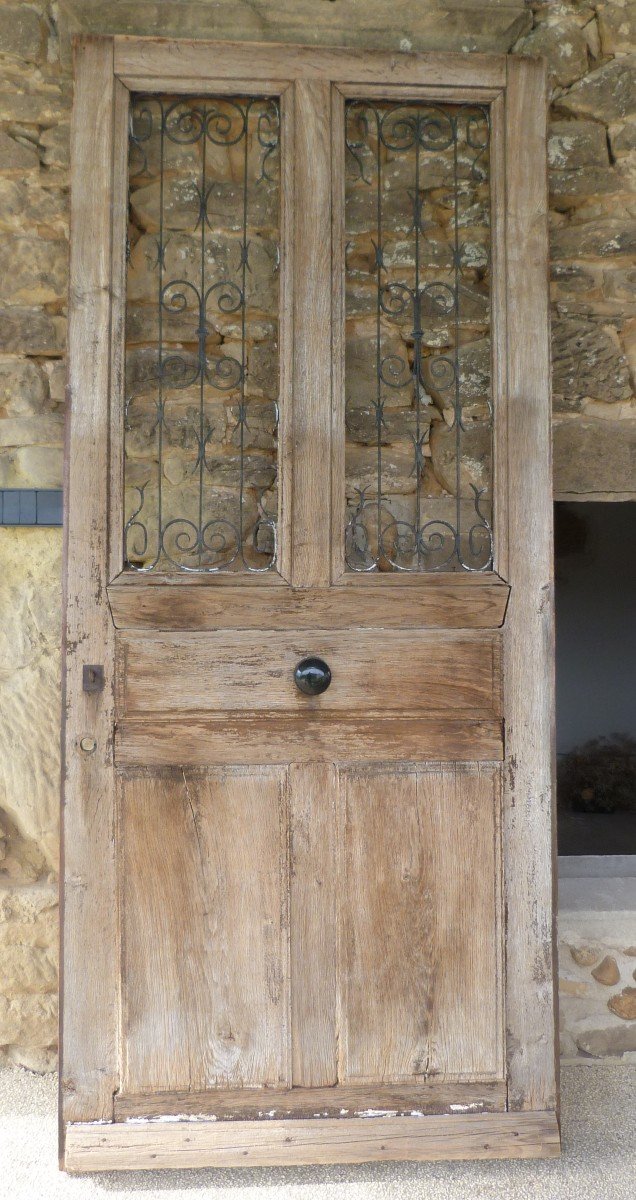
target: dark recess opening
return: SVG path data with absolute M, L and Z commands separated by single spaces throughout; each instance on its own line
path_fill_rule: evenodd
M 556 672 L 557 788 L 558 840 L 560 854 L 636 854 L 636 502 L 559 502 L 555 506 Z

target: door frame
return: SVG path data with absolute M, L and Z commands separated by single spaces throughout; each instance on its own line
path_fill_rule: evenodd
M 552 510 L 546 158 L 547 92 L 544 60 L 497 55 L 422 54 L 127 37 L 76 38 L 73 118 L 68 412 L 65 490 L 65 636 L 64 677 L 60 1127 L 61 1162 L 67 1170 L 247 1164 L 552 1155 L 558 1152 L 558 1091 L 555 1047 L 553 821 L 553 709 Z M 382 95 L 431 88 L 437 99 L 478 99 L 492 103 L 494 177 L 507 180 L 494 191 L 495 217 L 503 234 L 493 268 L 495 394 L 507 398 L 497 436 L 495 493 L 496 529 L 505 528 L 495 572 L 474 580 L 433 577 L 416 590 L 410 581 L 389 581 L 411 592 L 422 624 L 435 625 L 469 582 L 485 598 L 486 624 L 504 624 L 504 684 L 506 696 L 506 763 L 503 803 L 503 885 L 506 916 L 505 981 L 507 1112 L 473 1115 L 261 1121 L 114 1122 L 114 1097 L 119 1085 L 119 922 L 116 904 L 116 802 L 114 776 L 114 623 L 126 623 L 126 612 L 170 603 L 163 584 L 136 580 L 134 589 L 121 574 L 119 501 L 122 454 L 121 408 L 123 371 L 128 103 L 130 90 L 190 93 L 224 85 L 230 90 L 281 92 L 301 80 L 305 117 L 311 119 L 311 95 L 337 103 L 352 83 L 364 94 L 376 87 Z M 315 311 L 315 286 L 331 286 L 331 263 L 321 280 L 308 281 L 299 266 L 290 281 L 296 320 Z M 282 569 L 297 590 L 289 601 L 302 608 L 301 588 L 311 584 L 329 591 L 334 579 L 317 578 L 310 551 Z M 214 627 L 214 589 L 228 580 L 196 581 L 189 628 Z M 317 236 L 312 209 L 296 216 L 295 238 Z M 98 663 L 105 669 L 103 690 L 86 689 L 84 669 Z M 332 431 L 325 428 L 313 451 L 319 467 Z M 332 389 L 331 365 L 319 362 L 323 386 Z M 292 502 L 304 503 L 291 474 Z M 331 484 L 327 477 L 323 503 L 330 508 Z M 298 340 L 293 361 L 309 347 Z M 331 171 L 328 147 L 321 178 Z M 337 396 L 340 350 L 334 367 Z M 341 600 L 355 585 L 346 581 Z M 365 579 L 370 595 L 377 580 Z

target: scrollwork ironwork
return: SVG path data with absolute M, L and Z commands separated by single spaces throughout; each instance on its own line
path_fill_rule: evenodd
M 361 99 L 347 102 L 345 142 L 351 177 L 350 196 L 373 214 L 370 234 L 375 292 L 375 389 L 366 402 L 375 428 L 373 483 L 355 488 L 345 532 L 345 558 L 348 569 L 361 572 L 378 571 L 490 570 L 493 562 L 492 526 L 486 509 L 489 487 L 464 481 L 466 436 L 485 426 L 492 442 L 492 403 L 486 394 L 467 411 L 467 372 L 463 330 L 463 296 L 475 273 L 462 237 L 461 197 L 469 191 L 476 195 L 488 179 L 489 111 L 482 104 L 432 104 L 425 101 L 378 104 Z M 395 513 L 384 483 L 387 405 L 402 404 L 412 451 L 412 520 Z M 454 486 L 443 488 L 455 515 L 436 516 L 424 486 L 432 412 L 453 443 Z M 440 250 L 428 243 L 427 224 L 437 188 L 445 191 L 451 211 L 447 240 Z M 403 204 L 398 219 L 411 218 L 407 241 L 396 258 L 396 216 L 397 201 Z M 347 241 L 345 271 L 349 276 L 353 241 Z M 481 475 L 491 474 L 492 443 Z M 448 262 L 444 269 L 434 266 L 436 252 Z M 408 260 L 408 271 L 394 263 Z M 396 328 L 404 348 L 396 347 Z
M 134 571 L 172 570 L 205 573 L 233 570 L 262 573 L 275 567 L 277 551 L 276 518 L 267 510 L 265 491 L 247 478 L 248 346 L 247 327 L 251 282 L 250 203 L 258 190 L 276 187 L 275 164 L 279 149 L 279 107 L 276 98 L 178 98 L 151 96 L 134 99 L 130 125 L 130 174 L 139 186 L 146 176 L 159 194 L 155 260 L 148 263 L 156 275 L 156 356 L 142 379 L 143 388 L 154 389 L 154 420 L 147 419 L 148 397 L 141 399 L 134 389 L 126 397 L 124 426 L 127 445 L 126 478 L 129 511 L 124 530 L 126 567 Z M 166 224 L 166 189 L 174 184 L 175 162 L 170 159 L 170 146 L 176 147 L 177 167 L 186 162 L 185 177 L 193 213 L 187 249 L 195 263 L 180 275 L 165 264 L 179 259 L 179 254 L 167 254 L 176 227 Z M 220 228 L 210 220 L 210 200 L 222 186 L 235 187 L 236 170 L 241 169 L 240 197 L 233 218 L 238 237 L 226 237 L 227 259 L 217 259 L 217 245 L 209 236 Z M 214 458 L 210 446 L 216 432 L 207 411 L 214 395 L 238 408 L 238 445 Z M 181 492 L 165 483 L 166 448 L 192 446 Z M 198 403 L 185 420 L 178 410 L 178 396 L 190 389 L 198 391 Z M 226 345 L 213 331 L 221 318 L 237 318 Z M 221 178 L 213 165 L 222 149 L 233 155 L 231 169 Z M 220 487 L 215 475 L 220 465 L 227 472 L 236 461 L 236 478 Z M 278 401 L 260 400 L 260 408 L 271 405 L 274 441 L 278 419 Z M 148 478 L 135 482 L 133 469 L 142 470 L 144 456 L 151 461 Z M 178 334 L 166 335 L 166 322 L 176 323 Z M 133 448 L 133 436 L 150 443 Z M 278 246 L 271 272 L 278 270 Z

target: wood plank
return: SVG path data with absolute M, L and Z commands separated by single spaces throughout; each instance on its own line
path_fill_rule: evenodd
M 292 764 L 289 769 L 290 816 L 290 967 L 292 1084 L 312 1090 L 328 1087 L 337 1083 L 337 1034 L 336 917 L 337 883 L 335 872 L 335 856 L 337 775 L 332 763 Z M 309 1115 L 315 1115 L 315 1100 L 308 1099 L 313 1106 Z
M 130 94 L 120 80 L 114 83 L 112 210 L 111 321 L 110 352 L 111 356 L 109 480 L 109 512 L 108 579 L 112 579 L 123 569 L 124 515 L 124 426 L 126 278 L 126 244 L 128 225 L 128 129 Z
M 196 1093 L 182 1092 L 131 1095 L 123 1093 L 115 1096 L 115 1121 L 166 1115 L 179 1116 L 214 1116 L 217 1120 L 313 1118 L 318 1115 L 351 1119 L 373 1110 L 389 1115 L 425 1115 L 437 1113 L 484 1112 L 503 1112 L 506 1108 L 506 1086 L 504 1082 L 450 1082 L 427 1078 L 413 1086 L 354 1086 L 340 1083 L 337 1087 L 295 1087 L 291 1089 L 229 1089 Z
M 293 451 L 291 521 L 292 525 L 292 583 L 299 588 L 329 584 L 330 575 L 331 431 L 331 374 L 330 351 L 331 323 L 331 88 L 325 80 L 301 78 L 294 84 L 295 120 L 293 315 L 294 322 L 292 443 Z
M 495 761 L 503 758 L 503 731 L 501 721 L 400 718 L 325 718 L 320 715 L 268 717 L 264 715 L 219 713 L 215 718 L 193 715 L 184 719 L 126 719 L 115 729 L 115 753 L 118 766 L 191 764 L 204 767 L 210 764 L 270 764 L 291 762 L 436 761 Z
M 505 579 L 508 575 L 508 456 L 507 433 L 508 404 L 507 389 L 507 325 L 506 232 L 506 152 L 505 103 L 504 94 L 500 94 L 490 106 L 490 186 L 491 234 L 490 253 L 491 263 L 490 280 L 491 302 L 491 378 L 493 414 L 493 508 L 494 562 L 497 573 Z
M 507 1031 L 509 1048 L 509 1104 L 515 1110 L 549 1109 L 556 1105 L 554 958 L 556 942 L 554 924 L 552 790 L 554 755 L 553 610 L 549 325 L 547 276 L 548 264 L 546 154 L 547 89 L 543 61 L 510 58 L 506 101 L 508 340 L 508 424 L 510 492 L 509 499 L 511 601 L 505 640 L 506 737 L 508 768 L 504 774 L 504 848 L 507 918 Z
M 450 53 L 412 53 L 355 48 L 304 46 L 249 41 L 250 64 L 253 80 L 269 80 L 273 79 L 370 84 L 388 83 L 495 88 L 505 86 L 505 55 L 472 54 L 467 56 Z M 173 80 L 185 75 L 203 82 L 245 76 L 245 43 L 130 37 L 124 35 L 115 37 L 115 73 L 126 82 L 129 75 L 136 81 L 145 80 L 144 88 L 148 89 L 150 80 L 154 91 L 169 88 Z
M 341 90 L 332 87 L 331 140 L 331 201 L 332 207 L 331 258 L 332 291 L 331 302 L 331 458 L 331 578 L 334 583 L 345 573 L 346 486 L 345 453 L 346 438 L 345 417 L 346 408 L 345 387 L 345 261 L 346 257 L 345 214 L 345 102 Z
M 277 571 L 286 582 L 291 578 L 292 562 L 292 522 L 293 410 L 293 355 L 294 333 L 293 299 L 294 291 L 294 166 L 295 162 L 294 141 L 294 89 L 289 86 L 281 91 L 279 102 L 280 118 L 280 182 L 279 187 L 280 243 L 278 368 L 279 372 L 278 463 L 278 534 Z
M 247 587 L 234 581 L 229 597 L 224 586 L 210 585 L 206 587 L 148 583 L 136 577 L 131 583 L 113 583 L 107 591 L 115 626 L 119 628 L 192 630 L 222 628 L 340 628 L 348 626 L 394 628 L 408 627 L 493 628 L 503 625 L 509 596 L 509 585 L 499 580 L 491 582 L 461 576 L 459 580 L 445 580 L 440 576 L 418 580 L 419 587 L 393 586 L 391 577 L 384 575 L 381 587 L 367 586 L 367 580 L 355 582 L 359 585 L 335 588 L 301 589 Z
M 113 732 L 113 631 L 106 599 L 108 480 L 111 291 L 111 216 L 114 88 L 112 39 L 80 40 L 75 48 L 75 96 L 71 140 L 71 217 L 73 232 L 70 263 L 67 440 L 65 495 L 65 625 L 63 662 L 62 901 L 60 1101 L 63 1120 L 109 1120 L 112 1116 L 112 1096 L 119 1084 L 117 1054 L 118 994 L 118 931 L 115 905 Z M 84 664 L 104 664 L 106 685 L 100 693 L 83 692 L 82 673 Z M 86 752 L 80 748 L 81 739 L 88 739 Z
M 496 768 L 452 767 L 395 772 L 386 768 L 346 771 L 342 780 L 341 874 L 345 899 L 340 973 L 342 981 L 341 1078 L 349 1080 L 395 1082 L 429 1074 L 468 1079 L 503 1077 L 503 1043 L 501 1013 L 501 958 L 497 938 L 500 922 L 497 904 L 499 779 Z
M 560 1152 L 559 1130 L 554 1112 L 455 1116 L 360 1118 L 344 1121 L 324 1119 L 295 1121 L 239 1122 L 192 1121 L 163 1123 L 155 1121 L 106 1125 L 77 1124 L 67 1126 L 65 1168 L 69 1172 L 106 1170 L 318 1164 L 323 1163 L 415 1160 L 419 1161 L 557 1157 Z
M 500 634 L 489 631 L 475 633 L 357 630 L 334 632 L 316 629 L 308 631 L 268 632 L 265 636 L 251 631 L 159 634 L 121 633 L 117 634 L 117 717 L 225 711 L 308 714 L 350 714 L 362 708 L 366 716 L 402 712 L 413 716 L 442 713 L 486 717 L 501 714 L 499 653 Z M 293 681 L 296 664 L 309 655 L 318 655 L 330 665 L 333 681 L 321 696 L 304 696 Z
M 431 933 L 423 841 L 415 773 L 397 774 L 384 771 L 376 774 L 347 772 L 341 778 L 342 807 L 339 843 L 343 897 L 341 928 L 340 975 L 341 981 L 340 1078 L 349 1082 L 395 1083 L 426 1075 L 428 1068 L 428 1008 L 432 984 L 428 955 Z
M 288 1044 L 287 873 L 285 771 L 261 769 L 200 775 L 186 770 L 159 778 L 146 774 L 123 780 L 122 834 L 123 1014 L 123 1086 L 130 1091 L 200 1090 L 213 1087 L 289 1084 Z
M 500 826 L 501 792 L 500 768 L 485 764 L 475 767 L 449 767 L 440 772 L 422 771 L 417 774 L 418 800 L 422 814 L 422 838 L 428 850 L 426 871 L 431 917 L 430 969 L 433 980 L 430 1009 L 429 1069 L 435 1074 L 478 1078 L 486 1076 L 504 1077 L 503 989 Z

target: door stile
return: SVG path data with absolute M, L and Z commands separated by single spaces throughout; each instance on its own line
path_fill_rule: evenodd
M 279 379 L 278 472 L 278 523 L 279 553 L 276 571 L 283 581 L 290 582 L 292 567 L 292 510 L 293 458 L 292 451 L 294 383 L 292 365 L 294 338 L 294 170 L 294 88 L 288 84 L 282 84 L 278 91 L 280 110 L 281 142 L 280 187 L 279 195 L 280 211 L 280 247 L 279 334 L 278 349 Z
M 125 338 L 126 314 L 126 279 L 128 232 L 128 134 L 130 91 L 115 77 L 114 84 L 112 205 L 111 283 L 112 301 L 110 348 L 111 359 L 109 400 L 110 412 L 109 459 L 108 553 L 109 557 L 108 578 L 110 583 L 123 569 L 124 489 Z
M 509 579 L 512 591 L 504 632 L 504 684 L 506 700 L 506 751 L 508 766 L 504 774 L 504 882 L 507 914 L 506 953 L 509 1107 L 513 1110 L 555 1110 L 556 1104 L 554 957 L 555 939 L 552 804 L 554 741 L 552 518 L 549 323 L 547 280 L 548 258 L 546 160 L 547 91 L 544 61 L 509 58 L 506 104 L 506 144 L 508 189 L 506 214 L 508 357 Z M 527 467 L 529 448 L 533 455 L 532 470 Z
M 345 573 L 344 534 L 346 516 L 345 473 L 345 261 L 346 248 L 345 227 L 345 94 L 335 83 L 332 87 L 332 141 L 331 164 L 332 188 L 331 200 L 332 212 L 332 313 L 331 317 L 332 409 L 331 419 L 332 435 L 331 476 L 331 579 L 332 585 L 341 580 Z
M 293 465 L 291 506 L 292 536 L 292 585 L 300 589 L 330 584 L 330 542 L 331 366 L 330 362 L 331 298 L 331 89 L 328 80 L 298 80 L 294 85 L 295 117 L 293 314 L 294 326 L 293 372 Z
M 505 96 L 500 91 L 490 104 L 491 207 L 491 369 L 493 413 L 493 484 L 494 570 L 501 579 L 508 580 L 508 461 L 507 428 L 508 413 L 507 390 L 506 272 L 506 195 Z
M 118 944 L 114 842 L 115 798 L 113 762 L 114 684 L 114 631 L 106 598 L 110 360 L 109 355 L 112 315 L 111 271 L 114 122 L 119 103 L 115 95 L 112 39 L 84 38 L 75 45 L 76 88 L 72 130 L 72 240 L 70 271 L 67 458 L 65 540 L 66 581 L 63 674 L 63 858 L 61 876 L 63 931 L 61 959 L 62 995 L 60 1102 L 62 1121 L 113 1120 L 113 1094 L 118 1086 Z M 97 664 L 103 668 L 104 684 L 102 691 L 84 691 L 84 667 Z

